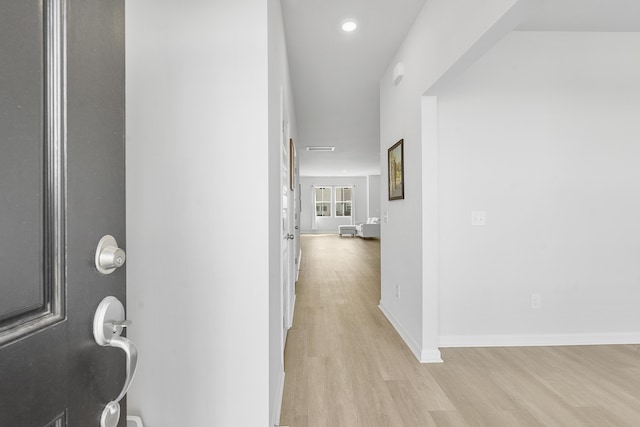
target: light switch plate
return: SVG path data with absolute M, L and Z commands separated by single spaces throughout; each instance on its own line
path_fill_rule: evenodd
M 484 211 L 472 211 L 471 214 L 471 225 L 474 226 L 485 226 L 486 224 L 486 212 Z
M 536 310 L 540 309 L 541 307 L 541 295 L 536 293 L 532 294 L 531 295 L 531 309 Z

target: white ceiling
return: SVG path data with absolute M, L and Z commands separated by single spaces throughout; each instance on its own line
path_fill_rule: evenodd
M 380 173 L 379 136 L 379 80 L 426 0 L 282 0 L 284 22 L 293 89 L 298 136 L 296 142 L 300 160 L 300 172 L 302 176 L 362 176 Z M 353 34 L 341 31 L 341 23 L 348 18 L 355 18 L 360 26 Z M 335 152 L 306 152 L 305 146 L 336 146 Z
M 421 8 L 426 0 L 282 0 L 284 22 L 293 89 L 295 111 L 298 130 L 296 144 L 300 160 L 300 175 L 305 176 L 362 176 L 380 173 L 379 134 L 379 80 Z M 531 13 L 517 29 L 543 31 L 640 31 L 640 0 L 531 0 Z M 340 27 L 346 18 L 355 18 L 361 26 L 353 33 L 344 33 Z M 335 152 L 306 152 L 305 146 L 322 146 L 331 145 L 336 147 Z
M 640 0 L 531 0 L 531 12 L 517 30 L 544 31 L 590 31 L 613 32 L 640 32 Z

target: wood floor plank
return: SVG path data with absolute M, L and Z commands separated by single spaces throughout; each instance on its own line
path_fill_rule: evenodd
M 438 427 L 475 427 L 468 424 L 465 420 L 462 414 L 456 411 L 431 411 L 430 414 L 433 419 L 435 423 Z
M 425 406 L 421 404 L 420 397 L 416 394 L 407 380 L 394 380 L 386 382 L 394 403 L 398 410 L 400 417 L 397 421 L 397 425 L 409 427 L 413 426 L 438 427 Z
M 295 427 L 538 427 L 546 426 L 571 427 L 640 427 L 640 345 L 615 346 L 482 348 L 442 348 L 443 364 L 420 364 L 378 308 L 380 297 L 380 241 L 305 234 L 302 238 L 302 255 L 300 277 L 296 287 L 297 298 L 293 326 L 288 335 L 285 353 L 285 383 L 280 424 Z

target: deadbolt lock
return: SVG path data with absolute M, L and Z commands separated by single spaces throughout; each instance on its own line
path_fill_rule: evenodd
M 95 259 L 95 264 L 98 271 L 104 274 L 109 274 L 125 264 L 126 258 L 126 254 L 124 250 L 119 248 L 117 242 L 113 236 L 109 235 L 105 235 L 100 241 L 96 250 Z

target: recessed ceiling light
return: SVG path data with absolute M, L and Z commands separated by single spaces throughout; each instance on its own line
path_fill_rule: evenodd
M 352 32 L 356 30 L 358 26 L 358 24 L 356 20 L 352 19 L 347 19 L 349 20 L 345 20 L 342 24 L 342 30 L 346 32 Z
M 306 149 L 308 151 L 331 151 L 331 152 L 335 150 L 335 146 L 307 146 Z

